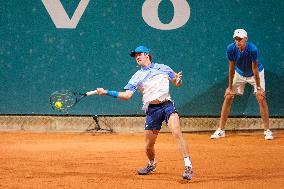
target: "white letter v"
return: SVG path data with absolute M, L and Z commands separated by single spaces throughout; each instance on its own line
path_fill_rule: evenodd
M 60 1 L 61 0 L 42 0 L 42 1 L 50 16 L 56 27 L 57 28 L 76 28 L 77 25 L 87 6 L 90 0 L 81 0 L 78 5 L 71 19 L 69 17 Z

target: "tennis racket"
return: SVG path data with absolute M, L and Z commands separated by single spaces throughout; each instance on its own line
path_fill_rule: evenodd
M 66 113 L 80 101 L 84 98 L 88 96 L 90 95 L 97 94 L 97 91 L 94 91 L 88 92 L 88 95 L 85 93 L 79 93 L 68 90 L 59 90 L 61 91 L 56 91 L 51 94 L 50 97 L 50 104 L 53 109 L 62 112 Z

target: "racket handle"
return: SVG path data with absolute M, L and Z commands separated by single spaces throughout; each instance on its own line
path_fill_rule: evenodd
M 89 96 L 98 94 L 97 91 L 98 90 L 93 90 L 95 91 L 90 91 L 86 93 L 86 96 Z

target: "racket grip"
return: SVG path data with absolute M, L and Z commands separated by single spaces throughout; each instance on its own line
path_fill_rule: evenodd
M 98 90 L 93 90 L 95 91 L 90 91 L 86 93 L 86 96 L 89 96 L 98 94 L 97 91 Z

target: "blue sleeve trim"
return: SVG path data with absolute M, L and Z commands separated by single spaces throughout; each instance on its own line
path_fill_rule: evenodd
M 155 65 L 158 71 L 159 70 L 160 70 L 166 73 L 167 73 L 168 76 L 172 79 L 176 78 L 175 77 L 175 73 L 174 72 L 169 66 L 162 64 L 155 63 Z
M 137 89 L 137 87 L 129 83 L 124 87 L 125 90 L 129 90 L 135 92 Z
M 175 74 L 172 72 L 168 72 L 168 74 L 171 79 L 175 78 Z
M 232 44 L 228 45 L 226 52 L 226 58 L 230 61 L 234 61 L 233 49 L 235 45 L 233 42 Z

